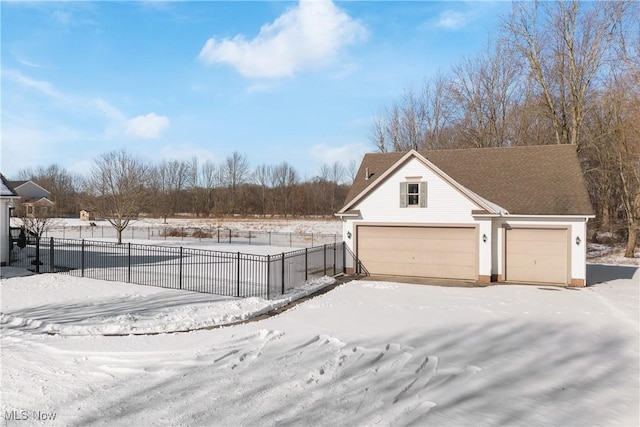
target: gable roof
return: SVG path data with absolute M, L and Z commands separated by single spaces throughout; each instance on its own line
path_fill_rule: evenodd
M 15 198 L 19 197 L 18 195 L 13 188 L 13 186 L 8 182 L 4 176 L 0 172 L 0 196 L 2 197 L 6 197 Z
M 47 194 L 47 197 L 50 197 L 51 194 L 52 193 L 38 184 L 31 180 L 22 180 L 18 181 L 8 181 L 8 182 L 20 196 L 23 190 L 24 191 L 25 190 L 20 188 L 26 185 L 30 185 L 37 188 L 41 190 Z
M 575 145 L 544 145 L 491 148 L 425 151 L 419 154 L 462 186 L 483 199 L 506 210 L 511 214 L 534 215 L 593 215 L 593 209 L 590 202 L 576 150 Z M 380 178 L 391 172 L 391 168 L 399 166 L 398 162 L 409 153 L 372 153 L 366 154 L 345 201 L 345 205 L 341 212 L 353 208 L 352 204 L 365 195 L 381 182 Z M 370 179 L 365 179 L 365 174 L 368 170 Z

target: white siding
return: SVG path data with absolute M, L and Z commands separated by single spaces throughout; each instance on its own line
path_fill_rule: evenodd
M 9 215 L 10 199 L 0 198 L 0 261 L 3 265 L 7 265 L 9 261 L 9 222 L 10 220 Z
M 363 224 L 385 224 L 428 225 L 435 226 L 439 224 L 458 225 L 479 225 L 479 237 L 478 241 L 479 257 L 479 275 L 491 275 L 491 220 L 487 218 L 477 221 L 471 214 L 472 210 L 482 209 L 449 183 L 432 171 L 417 159 L 411 159 L 364 198 L 350 209 L 360 210 L 361 218 L 346 218 L 343 227 L 343 238 L 351 250 L 355 252 L 355 223 Z M 420 181 L 427 181 L 427 208 L 413 207 L 400 208 L 399 200 L 399 183 L 406 181 L 407 177 L 415 178 L 420 177 Z M 483 233 L 487 235 L 488 240 L 486 244 L 482 240 Z M 351 232 L 351 239 L 347 236 Z
M 372 222 L 445 223 L 475 223 L 470 212 L 479 207 L 456 189 L 435 174 L 417 159 L 411 159 L 384 182 L 353 208 L 361 211 L 363 221 Z M 399 208 L 399 182 L 406 182 L 406 177 L 421 177 L 420 180 L 428 182 L 427 208 L 414 207 Z
M 412 158 L 381 183 L 363 199 L 348 208 L 360 211 L 360 218 L 345 217 L 343 225 L 343 239 L 355 254 L 356 229 L 355 224 L 381 225 L 388 224 L 396 224 L 416 226 L 424 225 L 435 226 L 439 224 L 454 225 L 473 225 L 478 227 L 478 276 L 504 275 L 504 226 L 557 227 L 567 227 L 570 231 L 570 267 L 571 279 L 586 280 L 586 218 L 553 216 L 541 217 L 508 216 L 496 218 L 472 216 L 472 210 L 482 209 L 457 189 L 431 170 L 416 158 Z M 399 208 L 399 184 L 409 178 L 428 182 L 427 208 L 414 207 Z M 580 237 L 580 245 L 575 244 L 576 237 Z M 487 235 L 487 243 L 483 242 L 483 235 Z

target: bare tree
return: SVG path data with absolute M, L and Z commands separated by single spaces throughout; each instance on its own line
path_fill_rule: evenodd
M 195 217 L 198 215 L 200 203 L 199 197 L 198 184 L 199 166 L 197 157 L 193 156 L 188 163 L 187 170 L 187 176 L 186 185 L 190 193 L 191 199 L 192 209 L 192 213 Z
M 238 207 L 238 202 L 240 199 L 239 194 L 241 191 L 242 185 L 246 183 L 249 177 L 250 171 L 249 163 L 246 157 L 235 150 L 234 153 L 227 157 L 223 165 L 223 170 L 224 182 L 229 191 L 229 213 L 235 214 Z
M 269 185 L 271 181 L 271 177 L 273 173 L 273 169 L 270 165 L 263 164 L 256 167 L 252 175 L 252 180 L 254 184 L 258 186 L 260 194 L 260 203 L 261 215 L 265 216 L 267 208 L 267 198 L 269 189 Z
M 294 187 L 298 184 L 299 179 L 296 170 L 286 162 L 284 162 L 272 168 L 272 180 L 275 184 L 274 187 L 280 206 L 280 210 L 285 217 L 292 213 L 292 195 Z
M 51 209 L 46 206 L 34 206 L 32 211 L 28 213 L 23 207 L 20 207 L 17 213 L 21 220 L 24 229 L 37 238 L 39 238 L 52 227 L 59 223 L 58 219 L 53 217 Z
M 54 216 L 76 215 L 78 211 L 77 201 L 78 193 L 78 189 L 81 179 L 79 176 L 72 174 L 65 169 L 55 164 L 44 167 L 40 166 L 35 168 L 24 169 L 18 172 L 18 178 L 24 180 L 30 180 L 34 182 L 47 190 L 51 193 L 51 200 L 56 203 L 50 214 Z
M 209 216 L 217 205 L 219 205 L 219 201 L 216 197 L 217 190 L 222 184 L 222 179 L 220 167 L 208 159 L 202 164 L 201 171 L 201 184 L 205 193 L 204 202 L 204 210 L 207 216 Z
M 449 80 L 443 74 L 438 73 L 435 77 L 425 82 L 421 94 L 423 104 L 424 122 L 425 127 L 424 132 L 424 139 L 422 149 L 431 150 L 445 148 L 450 148 L 452 141 L 446 138 L 447 130 L 450 126 L 454 115 L 455 107 L 455 101 L 451 95 Z
M 149 176 L 149 166 L 143 161 L 123 150 L 104 153 L 96 159 L 87 182 L 87 192 L 91 197 L 88 202 L 93 210 L 100 216 L 106 219 L 116 229 L 118 245 L 122 243 L 122 231 L 141 213 L 148 203 L 147 187 Z
M 180 202 L 180 196 L 187 183 L 190 176 L 190 164 L 186 162 L 177 160 L 163 161 L 151 170 L 151 174 L 153 185 L 157 189 L 157 193 L 154 202 L 166 224 L 168 216 L 176 213 Z
M 377 151 L 382 152 L 447 148 L 448 144 L 445 137 L 446 131 L 453 114 L 453 100 L 448 91 L 449 82 L 441 75 L 431 80 L 427 80 L 421 90 L 407 89 L 401 98 L 381 114 L 375 117 L 371 131 L 371 139 Z
M 452 70 L 454 78 L 451 82 L 451 93 L 458 107 L 459 115 L 456 128 L 459 144 L 469 147 L 498 147 L 512 144 L 512 138 L 509 132 L 509 115 L 513 112 L 518 100 L 521 68 L 510 51 L 501 44 L 493 43 L 486 51 L 473 58 L 467 59 L 453 66 Z
M 350 160 L 345 169 L 345 173 L 346 173 L 348 179 L 348 183 L 351 184 L 355 179 L 359 166 L 358 161 L 357 163 L 355 159 L 351 159 L 353 160 Z
M 531 78 L 535 81 L 540 92 L 540 98 L 545 108 L 546 116 L 554 131 L 555 142 L 575 144 L 581 149 L 581 131 L 585 115 L 589 107 L 588 101 L 596 79 L 612 46 L 613 31 L 620 20 L 620 12 L 616 2 L 581 2 L 577 0 L 553 2 L 541 2 L 536 0 L 529 2 L 515 2 L 510 16 L 504 26 L 505 39 L 514 51 L 518 53 L 528 65 Z

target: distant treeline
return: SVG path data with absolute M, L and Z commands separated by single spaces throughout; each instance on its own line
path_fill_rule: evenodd
M 137 194 L 135 211 L 164 219 L 181 213 L 199 217 L 241 215 L 275 215 L 282 216 L 331 215 L 339 209 L 346 196 L 354 172 L 355 164 L 345 166 L 337 162 L 322 166 L 317 176 L 303 181 L 298 172 L 286 162 L 275 165 L 261 165 L 251 170 L 246 157 L 236 152 L 219 164 L 208 161 L 200 164 L 195 158 L 188 161 L 164 161 L 158 164 L 148 164 L 124 152 L 111 152 L 96 159 L 96 166 L 89 176 L 73 174 L 56 164 L 20 170 L 13 180 L 31 180 L 51 192 L 51 197 L 55 204 L 50 216 L 67 217 L 76 217 L 81 209 L 94 210 L 99 206 L 98 199 L 107 196 L 98 186 L 100 179 L 111 180 L 115 171 L 100 163 L 104 158 L 116 155 L 122 156 L 130 163 L 128 167 L 138 169 L 119 176 L 121 197 L 108 203 L 117 203 L 125 200 L 124 192 L 132 187 Z

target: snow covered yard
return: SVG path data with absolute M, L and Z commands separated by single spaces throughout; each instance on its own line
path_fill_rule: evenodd
M 2 425 L 430 425 L 639 425 L 640 330 L 639 308 L 639 268 L 590 265 L 591 287 L 580 289 L 503 285 L 480 288 L 438 287 L 362 280 L 351 282 L 266 320 L 209 330 L 171 332 L 243 319 L 284 301 L 224 298 L 156 288 L 52 275 L 7 278 L 0 281 L 2 316 Z M 103 336 L 104 333 L 167 332 L 156 335 Z M 314 283 L 296 291 L 307 292 L 324 283 Z

